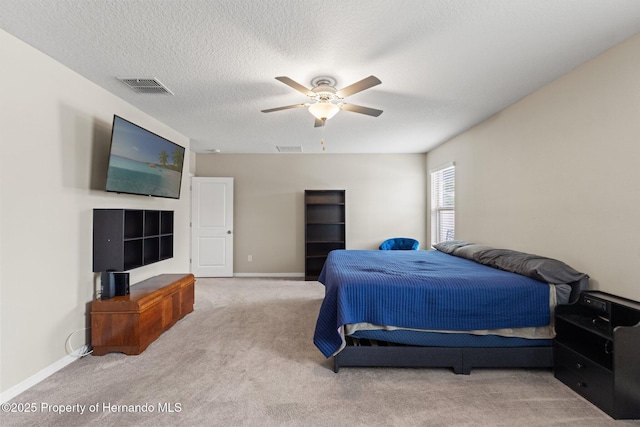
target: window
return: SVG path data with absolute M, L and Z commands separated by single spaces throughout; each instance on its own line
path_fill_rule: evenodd
M 431 245 L 454 239 L 455 221 L 455 164 L 450 164 L 431 172 Z

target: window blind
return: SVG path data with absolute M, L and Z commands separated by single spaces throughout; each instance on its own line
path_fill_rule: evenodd
M 431 243 L 432 245 L 455 238 L 455 165 L 449 165 L 431 173 Z

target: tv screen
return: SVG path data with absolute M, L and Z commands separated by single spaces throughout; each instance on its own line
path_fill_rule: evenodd
M 114 114 L 106 187 L 106 191 L 112 192 L 171 198 L 180 198 L 181 181 L 184 159 L 185 148 L 124 119 Z

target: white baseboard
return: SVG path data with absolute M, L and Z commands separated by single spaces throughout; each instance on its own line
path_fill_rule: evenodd
M 78 359 L 79 358 L 68 355 L 53 364 L 43 369 L 25 380 L 5 391 L 0 396 L 0 403 L 5 403 L 11 400 L 17 396 L 61 369 L 65 367 Z
M 295 278 L 300 277 L 304 277 L 304 273 L 234 273 L 233 277 L 293 277 Z

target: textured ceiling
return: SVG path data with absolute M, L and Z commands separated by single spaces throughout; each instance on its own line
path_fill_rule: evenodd
M 190 138 L 194 152 L 218 149 L 226 153 L 275 153 L 277 146 L 301 146 L 304 152 L 322 152 L 321 137 L 329 153 L 423 153 L 497 112 L 618 43 L 640 31 L 640 1 L 636 0 L 287 0 L 154 0 L 0 0 L 0 27 Z M 339 89 L 373 74 L 383 83 L 347 98 L 348 102 L 385 111 L 377 118 L 342 110 L 322 128 L 314 128 L 314 118 L 303 108 L 264 114 L 260 110 L 305 102 L 308 98 L 273 78 L 285 75 L 307 87 L 315 76 L 335 77 Z M 133 92 L 115 77 L 155 77 L 175 95 L 143 95 Z

